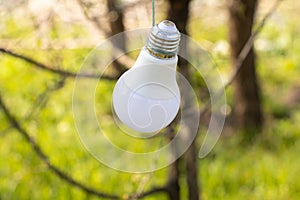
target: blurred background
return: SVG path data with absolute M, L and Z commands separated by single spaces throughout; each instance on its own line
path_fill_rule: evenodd
M 273 10 L 273 6 L 277 1 L 258 0 L 156 0 L 156 22 L 166 19 L 173 20 L 181 32 L 187 34 L 206 50 L 215 64 L 225 82 L 230 78 L 232 73 L 238 68 L 239 72 L 226 90 L 227 103 L 226 108 L 226 123 L 219 141 L 211 153 L 203 159 L 198 159 L 197 154 L 204 135 L 199 128 L 199 136 L 185 155 L 169 167 L 147 174 L 132 174 L 116 171 L 101 164 L 88 153 L 81 143 L 76 131 L 72 113 L 72 96 L 75 76 L 85 58 L 94 47 L 112 35 L 128 30 L 152 27 L 151 1 L 136 0 L 0 0 L 0 152 L 0 199 L 106 199 L 134 199 L 139 198 L 154 199 L 297 199 L 300 195 L 300 157 L 300 38 L 299 17 L 300 3 L 295 0 L 284 0 Z M 151 148 L 159 141 L 156 137 L 151 141 L 135 141 L 133 146 L 126 138 L 116 136 L 118 131 L 113 122 L 111 110 L 111 93 L 118 77 L 128 68 L 127 63 L 115 61 L 107 72 L 108 79 L 102 81 L 97 97 L 100 103 L 97 114 L 112 141 L 133 151 L 140 151 Z M 206 86 L 199 74 L 194 73 L 182 58 L 179 63 L 179 69 L 192 84 L 201 101 L 205 102 L 209 97 Z M 239 56 L 242 49 L 263 18 L 272 9 L 272 13 L 255 38 L 253 47 L 240 65 Z M 98 195 L 85 187 L 94 189 L 113 196 Z M 207 121 L 204 115 L 199 127 L 207 127 Z M 115 44 L 121 49 L 126 49 L 126 38 L 123 43 Z M 37 152 L 36 143 L 41 150 L 42 155 Z M 134 59 L 137 55 L 133 54 L 128 57 Z M 27 138 L 27 133 L 34 141 Z

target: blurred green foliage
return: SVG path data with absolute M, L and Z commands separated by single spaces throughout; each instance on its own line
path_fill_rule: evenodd
M 209 156 L 203 160 L 199 160 L 201 188 L 203 199 L 276 199 L 280 200 L 297 199 L 300 195 L 300 182 L 298 178 L 300 171 L 300 160 L 299 156 L 300 148 L 300 106 L 289 107 L 285 102 L 285 98 L 292 90 L 294 85 L 300 85 L 300 41 L 297 17 L 291 18 L 288 9 L 279 13 L 285 21 L 278 25 L 275 19 L 271 20 L 263 30 L 257 41 L 257 61 L 266 120 L 266 127 L 261 136 L 252 144 L 248 146 L 241 145 L 239 132 L 231 132 L 229 137 L 223 137 Z M 147 175 L 141 174 L 131 174 L 119 172 L 102 165 L 87 152 L 81 143 L 76 131 L 72 114 L 72 94 L 74 83 L 73 79 L 67 79 L 64 83 L 64 87 L 45 96 L 43 101 L 39 100 L 47 89 L 53 87 L 62 78 L 57 75 L 52 74 L 33 67 L 25 62 L 2 54 L 0 58 L 0 91 L 13 114 L 20 120 L 46 153 L 50 156 L 51 162 L 77 179 L 88 185 L 110 193 L 124 195 L 129 194 L 137 190 L 138 186 Z M 0 111 L 0 199 L 97 199 L 73 187 L 50 172 L 20 135 L 10 125 Z M 214 51 L 214 47 L 219 43 L 223 45 L 226 40 L 227 28 L 226 24 L 220 25 L 204 22 L 200 19 L 195 19 L 190 22 L 189 30 L 193 38 L 210 51 L 222 75 L 227 78 L 231 69 L 227 51 Z M 48 63 L 52 66 L 74 71 L 78 70 L 85 57 L 91 49 L 85 48 L 54 50 L 44 50 L 38 49 L 18 49 L 19 53 L 33 57 L 41 62 Z M 117 131 L 112 122 L 111 109 L 111 92 L 115 82 L 103 81 L 97 89 L 97 115 L 103 122 L 104 129 L 108 130 L 108 137 L 120 146 L 128 146 L 127 136 L 115 137 Z M 30 36 L 34 28 L 29 19 L 17 18 L 9 15 L 1 19 L 6 31 L 0 33 L 0 39 L 25 39 Z M 50 38 L 63 40 L 69 38 L 83 37 L 86 33 L 81 25 L 67 26 L 52 19 L 54 28 L 48 33 Z M 165 183 L 167 172 L 166 168 L 155 172 L 152 177 L 147 183 L 145 189 L 149 189 L 153 185 L 161 185 Z M 145 149 L 154 149 L 158 141 L 144 141 L 140 142 L 136 141 L 128 149 L 139 152 Z M 183 200 L 187 193 L 184 177 L 180 177 Z M 227 93 L 229 105 L 232 105 L 232 90 L 228 89 Z M 166 199 L 165 195 L 156 195 L 145 199 Z M 36 39 L 36 46 L 41 47 L 41 41 Z

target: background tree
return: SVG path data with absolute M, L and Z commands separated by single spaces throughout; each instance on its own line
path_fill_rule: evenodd
M 125 31 L 124 22 L 124 17 L 122 4 L 123 3 L 118 0 L 107 0 L 107 6 L 109 13 L 109 21 L 111 32 L 111 36 L 112 36 Z M 121 40 L 116 41 L 114 45 L 116 47 L 125 52 L 126 50 L 126 38 L 124 34 L 123 33 L 122 38 L 119 39 Z M 126 71 L 127 68 L 119 62 L 118 61 L 114 61 L 113 64 L 114 68 L 121 74 Z
M 253 47 L 251 47 L 251 50 L 243 62 L 240 70 L 234 82 L 234 103 L 235 123 L 237 127 L 241 127 L 247 131 L 251 132 L 247 134 L 250 138 L 262 128 L 263 123 L 263 119 L 261 107 L 261 101 L 259 93 L 259 84 L 256 72 L 255 55 Z M 252 33 L 254 18 L 257 7 L 258 0 L 232 0 L 229 4 L 229 38 L 230 44 L 232 65 L 236 66 L 238 57 L 242 50 L 242 49 L 250 37 Z
M 100 199 L 126 199 L 153 198 L 186 199 L 185 194 L 192 200 L 201 198 L 198 180 L 197 150 L 195 141 L 183 156 L 166 169 L 144 175 L 123 174 L 108 169 L 96 162 L 83 152 L 78 153 L 82 148 L 76 149 L 76 134 L 73 129 L 72 116 L 67 114 L 71 108 L 70 93 L 75 77 L 89 79 L 99 79 L 98 74 L 91 73 L 83 74 L 76 73 L 79 60 L 76 55 L 84 56 L 92 47 L 83 50 L 77 47 L 76 51 L 65 53 L 66 47 L 57 50 L 50 45 L 45 49 L 17 49 L 15 43 L 11 42 L 10 49 L 3 42 L 0 47 L 1 56 L 0 85 L 0 140 L 2 149 L 0 153 L 0 175 L 4 174 L 0 182 L 0 198 L 8 193 L 4 198 L 27 198 L 40 199 L 46 196 L 51 199 L 66 195 L 70 198 L 90 198 L 94 196 Z M 299 184 L 294 178 L 299 168 L 297 161 L 287 166 L 283 165 L 298 158 L 298 153 L 292 154 L 298 149 L 297 136 L 299 127 L 295 126 L 289 127 L 285 121 L 281 125 L 272 127 L 277 135 L 281 135 L 283 129 L 285 134 L 281 136 L 283 145 L 277 140 L 273 140 L 274 132 L 266 133 L 271 138 L 265 138 L 263 144 L 267 143 L 266 147 L 258 142 L 250 152 L 247 148 L 234 144 L 229 143 L 201 162 L 204 169 L 201 178 L 206 198 L 215 198 L 224 199 L 224 196 L 239 198 L 250 195 L 263 198 L 267 195 L 292 199 L 299 196 L 297 192 Z M 242 101 L 252 105 L 250 101 L 259 101 L 258 88 L 248 90 L 249 84 L 253 84 L 253 80 L 246 80 L 248 72 L 256 78 L 254 62 L 253 42 L 258 32 L 252 33 L 253 21 L 257 2 L 234 0 L 230 6 L 230 27 L 232 55 L 232 64 L 238 72 L 238 77 L 234 73 L 229 77 L 247 98 Z M 126 29 L 124 25 L 126 11 L 133 9 L 135 5 L 144 4 L 145 1 L 139 1 L 123 6 L 119 0 L 108 0 L 101 4 L 107 9 L 99 14 L 99 9 L 94 16 L 89 11 L 96 1 L 89 1 L 79 1 L 86 18 L 108 37 Z M 187 34 L 187 26 L 191 13 L 190 0 L 169 0 L 169 9 L 167 13 L 167 18 L 175 22 L 181 32 Z M 11 23 L 10 19 L 6 19 L 5 29 L 0 38 L 1 41 L 25 30 L 32 35 L 24 26 L 20 29 L 14 28 L 27 23 Z M 117 77 L 106 74 L 102 77 L 104 88 L 101 98 L 107 99 Z M 179 71 L 190 81 L 193 77 L 190 67 L 186 60 L 179 58 Z M 164 134 L 172 138 L 177 127 L 174 122 Z M 53 29 L 62 26 L 65 38 L 65 27 L 57 24 L 54 10 L 51 17 Z M 123 40 L 115 44 L 118 49 L 125 50 L 127 43 Z M 244 58 L 239 55 L 250 44 L 250 54 Z M 49 35 L 57 42 L 60 35 L 58 30 L 51 30 L 56 33 Z M 56 57 L 51 57 L 53 50 L 63 62 L 52 62 Z M 279 166 L 280 172 L 269 168 L 270 162 Z M 184 125 L 189 136 L 189 125 L 196 122 L 189 120 Z M 79 37 L 85 26 L 80 26 L 79 30 L 72 39 Z M 109 108 L 102 113 L 108 120 L 111 113 Z M 244 168 L 255 162 L 259 162 L 256 168 Z M 268 194 L 260 193 L 262 188 L 273 190 Z M 277 181 L 265 182 L 266 176 L 270 176 Z M 258 155 L 266 159 L 253 159 L 253 154 Z M 20 134 L 23 140 L 14 136 L 16 132 Z M 183 89 L 183 95 L 189 98 L 189 94 Z M 252 112 L 250 107 L 241 113 Z M 279 173 L 284 173 L 284 177 L 276 177 Z M 259 127 L 256 121 L 251 126 Z M 288 171 L 293 171 L 292 176 L 288 176 Z M 244 126 L 250 126 L 248 123 L 240 123 Z M 4 32 L 13 29 L 8 35 Z M 115 127 L 113 125 L 111 129 L 114 134 Z M 297 116 L 291 120 L 298 121 Z M 188 44 L 180 44 L 183 48 Z M 264 156 L 264 148 L 268 150 Z M 169 154 L 177 154 L 175 150 Z M 231 80 L 225 86 L 230 86 Z M 115 73 L 122 74 L 122 70 Z M 243 64 L 238 64 L 241 59 Z M 105 29 L 104 23 L 109 30 Z M 36 153 L 33 157 L 32 151 Z M 281 196 L 275 192 L 280 192 Z M 287 185 L 288 180 L 291 184 Z
M 190 200 L 198 200 L 199 198 L 198 170 L 197 163 L 197 150 L 195 140 L 188 149 L 184 155 L 183 160 L 185 168 L 185 172 L 188 188 L 188 196 Z M 168 13 L 167 18 L 175 23 L 179 31 L 184 34 L 188 35 L 187 28 L 189 17 L 190 8 L 189 8 L 191 0 L 169 0 L 169 9 Z M 190 67 L 187 61 L 181 57 L 179 57 L 178 65 L 179 67 L 179 72 L 189 81 L 191 81 Z M 176 198 L 180 196 L 178 183 L 180 172 L 177 167 L 173 167 L 170 169 L 178 172 L 174 174 L 170 173 L 169 180 L 172 180 L 174 186 L 172 190 Z M 182 95 L 187 97 L 189 99 L 190 94 L 186 90 L 182 89 Z M 191 135 L 191 131 L 188 124 L 186 124 L 187 130 L 187 135 Z M 188 43 L 186 45 L 182 41 L 180 45 L 182 49 L 187 48 Z M 183 103 L 186 104 L 192 104 L 192 101 L 188 100 Z M 172 164 L 175 165 L 179 165 L 179 161 Z M 193 105 L 185 105 L 190 107 Z M 193 123 L 191 118 L 190 123 Z M 177 188 L 177 193 L 175 192 Z

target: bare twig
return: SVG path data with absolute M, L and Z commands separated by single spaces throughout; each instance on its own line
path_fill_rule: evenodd
M 258 25 L 256 29 L 251 35 L 242 49 L 238 57 L 235 65 L 234 70 L 228 80 L 224 85 L 224 88 L 227 89 L 232 83 L 236 78 L 242 67 L 242 65 L 252 48 L 255 40 L 267 21 L 276 10 L 280 4 L 283 0 L 277 0 L 270 10 L 266 14 Z M 201 110 L 201 114 L 204 114 L 210 110 L 211 104 L 211 99 L 209 99 Z M 222 96 L 223 92 L 223 88 L 218 91 L 216 95 L 216 99 L 217 99 Z
M 103 25 L 99 20 L 100 17 L 91 17 L 86 9 L 84 4 L 81 0 L 77 0 L 77 2 L 80 7 L 82 12 L 87 20 L 93 24 L 97 29 L 100 32 L 104 33 L 104 35 L 108 38 L 112 36 L 111 31 L 109 31 L 106 29 L 105 29 Z M 117 63 L 118 62 L 128 69 L 132 66 L 133 66 L 135 62 L 131 57 L 127 56 L 123 50 L 119 48 L 113 43 L 112 43 L 114 50 L 115 54 L 119 55 L 123 55 L 123 56 L 116 59 Z
M 110 37 L 111 36 L 110 31 L 106 29 L 100 21 L 99 19 L 101 18 L 108 15 L 108 13 L 103 14 L 103 16 L 102 15 L 97 17 L 93 16 L 93 17 L 89 15 L 88 10 L 87 12 L 86 6 L 82 0 L 77 0 L 77 2 L 83 14 L 86 19 L 87 20 L 93 23 L 93 24 L 97 29 L 99 31 L 103 33 L 106 37 Z
M 61 79 L 52 86 L 49 87 L 44 91 L 37 97 L 35 102 L 28 113 L 25 116 L 23 121 L 22 119 L 22 123 L 24 123 L 30 120 L 37 110 L 42 108 L 42 107 L 46 105 L 50 95 L 51 94 L 56 91 L 62 88 L 65 84 L 65 77 L 64 77 Z M 12 126 L 9 126 L 4 129 L 0 131 L 0 134 L 3 135 L 13 128 Z
M 257 27 L 244 46 L 237 59 L 236 65 L 234 69 L 235 69 L 228 80 L 224 85 L 225 89 L 229 87 L 235 79 L 241 69 L 243 63 L 250 51 L 253 46 L 255 40 L 267 21 L 276 10 L 280 4 L 283 0 L 277 0 L 273 6 L 269 11 L 263 18 Z M 166 187 L 156 188 L 148 192 L 146 192 L 140 195 L 137 192 L 136 196 L 132 196 L 136 198 L 141 198 L 145 196 L 143 195 L 149 195 L 158 190 L 160 192 L 164 192 L 168 193 L 169 192 L 167 186 Z M 202 115 L 209 111 L 211 107 L 211 103 L 210 99 L 209 99 L 201 111 Z M 218 94 L 215 96 L 220 97 L 223 93 L 223 89 L 216 93 Z
M 26 140 L 30 145 L 40 159 L 47 165 L 49 169 L 59 177 L 74 186 L 79 188 L 88 193 L 99 197 L 110 199 L 121 199 L 121 197 L 112 194 L 108 194 L 104 192 L 98 191 L 94 189 L 89 187 L 84 184 L 77 181 L 73 178 L 62 171 L 51 163 L 48 157 L 36 142 L 30 135 L 21 125 L 17 120 L 12 114 L 4 103 L 0 94 L 0 106 L 6 116 L 12 127 L 16 129 Z
M 164 187 L 157 188 L 153 188 L 153 189 L 147 192 L 143 192 L 145 187 L 147 183 L 152 177 L 155 170 L 157 166 L 160 153 L 157 153 L 153 160 L 152 165 L 151 167 L 152 171 L 145 175 L 141 181 L 140 180 L 139 186 L 135 194 L 131 195 L 130 198 L 131 199 L 133 200 L 144 197 L 153 193 L 158 192 L 166 192 L 166 188 Z M 158 145 L 159 148 L 162 144 L 164 140 L 163 139 L 165 138 L 161 137 Z M 166 131 L 167 132 L 168 132 L 169 126 Z M 144 196 L 141 196 L 142 195 Z
M 65 84 L 66 79 L 67 78 L 63 77 L 61 79 L 57 81 L 54 85 L 47 87 L 48 88 L 39 95 L 37 97 L 35 101 L 35 103 L 32 107 L 28 113 L 24 118 L 24 121 L 28 121 L 35 113 L 38 109 L 42 109 L 47 103 L 51 94 L 58 90 L 63 88 Z
M 51 171 L 59 177 L 67 182 L 72 185 L 79 188 L 87 193 L 94 195 L 98 197 L 110 199 L 122 199 L 120 196 L 106 193 L 89 187 L 84 184 L 77 181 L 74 178 L 62 171 L 51 163 L 48 156 L 47 156 L 36 142 L 17 120 L 11 113 L 8 108 L 4 103 L 0 94 L 0 106 L 2 109 L 12 127 L 16 129 L 26 140 L 39 157 L 48 167 Z M 242 64 L 250 51 L 257 36 L 265 24 L 267 20 L 273 13 L 279 5 L 283 0 L 277 0 L 275 4 L 269 12 L 265 16 L 258 26 L 254 33 L 250 37 L 238 57 L 235 69 L 228 80 L 225 84 L 225 88 L 229 87 L 235 79 L 241 68 Z M 0 52 L 4 53 L 23 60 L 34 65 L 39 68 L 53 73 L 59 74 L 63 76 L 70 77 L 75 77 L 98 78 L 98 76 L 93 74 L 78 74 L 71 72 L 59 69 L 55 69 L 34 60 L 30 58 L 13 52 L 0 47 Z M 165 187 L 155 187 L 148 191 L 142 193 L 130 195 L 130 198 L 141 198 L 157 193 L 168 193 L 168 189 L 166 185 Z M 210 100 L 205 105 L 201 112 L 202 114 L 210 110 Z M 110 80 L 115 80 L 115 77 L 103 77 Z M 222 92 L 216 93 L 220 95 L 223 93 Z
M 2 98 L 2 96 L 0 93 L 0 107 L 3 111 L 10 124 L 12 128 L 16 129 L 26 140 L 30 145 L 39 158 L 43 161 L 52 172 L 59 177 L 70 184 L 80 189 L 89 194 L 94 195 L 98 197 L 109 199 L 123 199 L 120 196 L 103 192 L 87 186 L 83 183 L 80 182 L 76 180 L 71 176 L 67 174 L 57 167 L 53 165 L 50 161 L 49 157 L 46 154 L 41 148 L 38 144 L 30 135 L 16 118 L 7 107 Z M 154 187 L 154 188 L 142 193 L 135 195 L 130 195 L 130 197 L 141 198 L 157 193 L 167 192 L 167 189 L 164 187 Z
M 264 26 L 266 22 L 272 15 L 276 10 L 280 4 L 283 0 L 277 0 L 270 10 L 269 11 L 264 17 L 258 25 L 256 29 L 250 37 L 244 46 L 237 59 L 236 65 L 234 69 L 235 69 L 231 75 L 229 79 L 225 84 L 226 89 L 234 80 L 238 74 L 244 61 L 248 55 L 250 51 L 253 46 L 255 40 L 258 35 Z
M 47 66 L 47 65 L 35 60 L 32 58 L 16 53 L 10 50 L 4 48 L 0 48 L 0 52 L 9 55 L 13 57 L 18 58 L 31 64 L 40 69 L 53 73 L 58 74 L 65 77 L 69 77 L 76 78 L 74 77 L 83 78 L 88 78 L 99 79 L 100 77 L 100 75 L 94 74 L 82 73 L 78 73 L 72 72 L 65 70 L 61 69 L 57 69 L 53 67 Z M 111 80 L 115 80 L 119 77 L 115 77 L 104 75 L 103 76 L 102 74 L 101 79 Z

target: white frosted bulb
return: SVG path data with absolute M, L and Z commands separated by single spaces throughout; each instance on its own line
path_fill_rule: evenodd
M 155 132 L 167 126 L 175 117 L 179 109 L 180 103 L 180 92 L 176 80 L 176 68 L 178 59 L 177 52 L 179 43 L 180 35 L 174 23 L 166 20 L 153 27 L 147 41 L 147 45 L 142 49 L 133 67 L 122 75 L 115 86 L 113 93 L 113 105 L 115 112 L 120 120 L 129 127 L 137 131 L 148 133 Z

